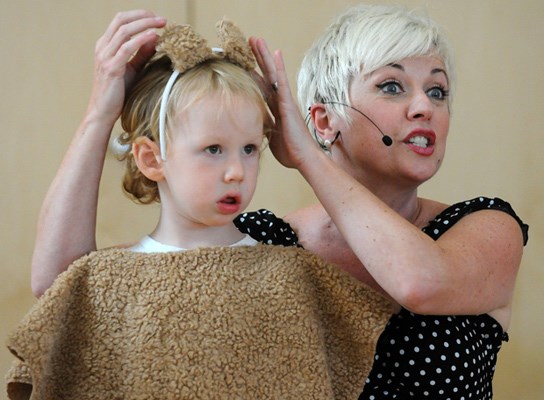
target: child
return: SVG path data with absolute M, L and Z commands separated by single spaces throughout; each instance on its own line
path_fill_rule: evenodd
M 232 222 L 237 215 L 247 207 L 254 193 L 258 174 L 260 153 L 264 145 L 268 116 L 266 104 L 257 85 L 247 72 L 254 68 L 251 51 L 231 40 L 223 49 L 211 49 L 187 26 L 178 26 L 166 31 L 158 48 L 160 56 L 148 65 L 141 78 L 127 98 L 121 119 L 125 132 L 120 143 L 128 145 L 133 150 L 125 153 L 127 168 L 123 185 L 125 191 L 137 201 L 146 204 L 160 199 L 161 213 L 155 230 L 130 249 L 139 252 L 178 251 L 197 247 L 255 245 L 258 241 L 241 233 Z M 233 26 L 223 20 L 220 29 L 224 32 L 232 32 Z M 230 42 L 246 52 L 236 53 L 237 48 L 228 48 Z M 296 244 L 296 236 L 290 232 L 291 244 Z M 176 67 L 172 73 L 170 58 Z
M 138 202 L 145 204 L 160 200 L 161 214 L 155 230 L 129 249 L 98 250 L 76 261 L 53 284 L 10 337 L 7 345 L 20 361 L 8 376 L 8 391 L 13 399 L 30 387 L 35 398 L 320 398 L 355 398 L 370 368 L 376 340 L 392 310 L 387 301 L 343 272 L 296 247 L 264 246 L 238 230 L 232 221 L 247 206 L 254 192 L 259 166 L 259 157 L 267 130 L 268 110 L 257 85 L 252 79 L 253 60 L 248 44 L 235 26 L 225 20 L 219 24 L 222 49 L 212 49 L 188 26 L 176 26 L 166 29 L 157 47 L 157 55 L 150 61 L 127 96 L 122 113 L 122 143 L 132 148 L 124 155 L 127 165 L 123 189 Z M 288 225 L 267 211 L 240 217 L 236 223 L 268 244 L 296 244 L 296 237 Z

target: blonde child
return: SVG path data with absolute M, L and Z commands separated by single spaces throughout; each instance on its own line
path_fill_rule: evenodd
M 389 302 L 339 269 L 296 247 L 297 239 L 289 225 L 266 210 L 241 215 L 254 193 L 269 118 L 265 100 L 250 73 L 254 68 L 251 49 L 237 28 L 225 20 L 218 25 L 222 48 L 212 48 L 188 26 L 167 27 L 157 46 L 157 54 L 149 61 L 126 96 L 120 119 L 125 132 L 119 142 L 127 147 L 124 157 L 127 167 L 123 185 L 125 192 L 142 204 L 160 201 L 161 213 L 155 230 L 131 247 L 99 250 L 80 258 L 60 274 L 8 340 L 8 346 L 19 360 L 7 379 L 10 398 L 22 398 L 23 394 L 39 398 L 246 398 L 354 398 L 369 370 L 376 341 L 391 311 Z M 259 242 L 291 246 L 263 246 Z

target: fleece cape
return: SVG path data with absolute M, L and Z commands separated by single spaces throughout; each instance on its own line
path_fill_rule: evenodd
M 356 280 L 343 271 L 300 248 L 259 245 L 255 247 L 210 248 L 174 253 L 141 254 L 119 249 L 99 250 L 76 261 L 39 300 L 9 337 L 7 346 L 18 359 L 6 377 L 10 399 L 343 399 L 356 399 L 372 366 L 377 340 L 392 313 L 391 303 L 379 294 Z

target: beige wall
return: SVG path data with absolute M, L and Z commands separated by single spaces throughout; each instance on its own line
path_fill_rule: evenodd
M 331 15 L 356 1 L 338 0 L 176 0 L 151 1 L 101 0 L 85 1 L 63 0 L 0 0 L 0 83 L 0 114 L 3 125 L 0 175 L 2 179 L 0 248 L 2 281 L 0 288 L 1 342 L 33 301 L 29 287 L 29 270 L 36 220 L 41 201 L 84 110 L 91 85 L 93 46 L 116 11 L 127 8 L 148 7 L 177 22 L 191 22 L 212 41 L 215 21 L 225 15 L 235 20 L 247 34 L 261 35 L 269 40 L 272 48 L 283 48 L 292 82 L 303 52 L 323 29 Z M 544 3 L 540 0 L 427 0 L 397 0 L 409 6 L 425 6 L 430 14 L 447 28 L 456 50 L 459 76 L 447 160 L 436 180 L 422 187 L 421 194 L 450 203 L 478 195 L 499 196 L 509 200 L 518 212 L 531 226 L 531 239 L 525 253 L 517 287 L 510 341 L 500 353 L 496 381 L 496 399 L 541 399 L 544 395 L 542 371 L 544 349 L 540 340 L 544 326 L 542 314 L 544 272 L 539 263 L 543 258 L 544 202 L 542 142 L 544 123 L 544 44 Z M 100 247 L 135 239 L 150 230 L 156 217 L 156 208 L 135 206 L 123 197 L 119 188 L 120 167 L 110 157 L 107 161 L 101 195 L 98 238 Z M 312 193 L 296 173 L 282 169 L 268 156 L 264 163 L 259 187 L 251 208 L 266 206 L 281 215 L 313 201 Z M 8 368 L 11 357 L 5 349 L 0 354 L 0 374 Z

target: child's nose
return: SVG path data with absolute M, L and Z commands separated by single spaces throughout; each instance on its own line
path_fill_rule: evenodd
M 239 181 L 243 180 L 244 174 L 244 167 L 242 161 L 237 157 L 232 157 L 229 161 L 227 167 L 225 175 L 225 179 L 227 182 L 234 181 Z

